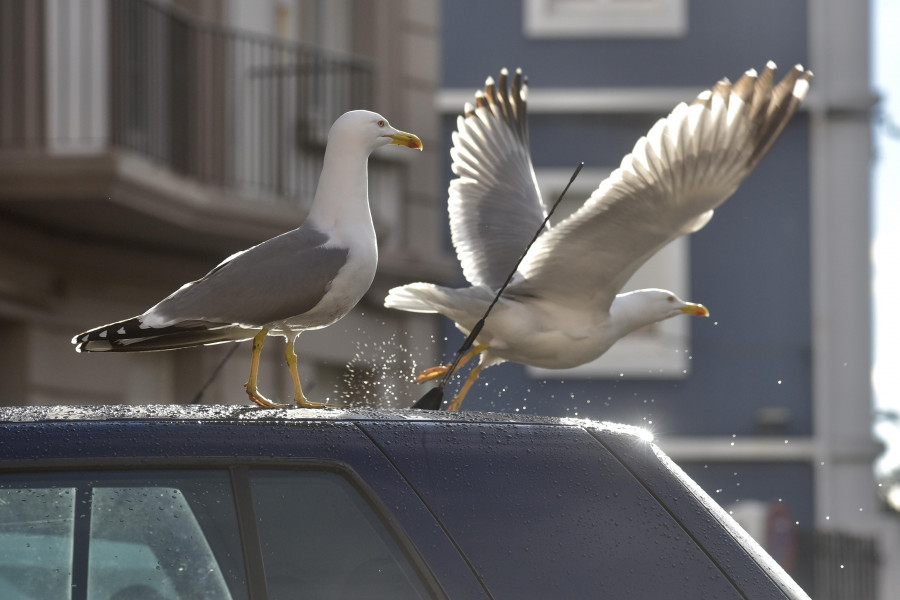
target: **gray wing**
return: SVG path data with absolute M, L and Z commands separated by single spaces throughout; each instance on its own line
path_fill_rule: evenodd
M 182 322 L 198 321 L 207 323 L 238 324 L 250 327 L 261 327 L 266 324 L 302 314 L 314 307 L 326 293 L 338 272 L 345 265 L 348 255 L 348 248 L 326 247 L 329 238 L 308 223 L 299 228 L 276 237 L 230 257 L 201 279 L 184 286 L 145 313 L 145 317 L 164 326 Z
M 812 74 L 798 65 L 777 86 L 773 86 L 775 65 L 770 62 L 760 76 L 751 69 L 734 85 L 723 79 L 713 89 L 702 92 L 691 105 L 679 104 L 669 116 L 657 122 L 577 212 L 540 237 L 519 269 L 525 280 L 511 287 L 509 292 L 550 298 L 562 304 L 583 306 L 587 303 L 606 309 L 630 277 L 649 257 L 675 238 L 702 228 L 710 220 L 714 209 L 730 197 L 776 141 L 807 92 Z
M 452 240 L 466 279 L 473 285 L 484 285 L 496 290 L 504 281 L 545 217 L 546 212 L 537 187 L 528 147 L 526 104 L 527 81 L 523 80 L 521 71 L 516 72 L 510 90 L 507 83 L 508 75 L 505 69 L 501 72 L 498 86 L 488 77 L 484 92 L 476 92 L 476 107 L 466 104 L 464 117 L 459 117 L 451 151 L 453 173 L 458 176 L 450 182 L 448 205 Z

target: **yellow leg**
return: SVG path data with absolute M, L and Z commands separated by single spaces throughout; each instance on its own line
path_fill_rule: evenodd
M 294 391 L 294 399 L 298 408 L 322 408 L 328 406 L 327 404 L 308 401 L 304 394 L 300 383 L 298 369 L 298 361 L 297 356 L 294 350 L 294 343 L 296 336 L 287 340 L 285 351 L 285 356 L 292 380 Z
M 483 366 L 484 365 L 479 364 L 472 370 L 466 380 L 464 385 L 448 407 L 447 411 L 457 411 L 459 408 L 464 398 L 475 381 L 478 377 Z
M 250 375 L 248 381 L 244 386 L 251 401 L 265 408 L 282 408 L 289 407 L 289 405 L 278 404 L 270 401 L 260 394 L 257 389 L 258 373 L 260 357 L 265 338 L 268 333 L 268 329 L 263 328 L 253 339 Z
M 415 382 L 422 383 L 445 377 L 451 366 L 449 363 L 448 365 L 441 365 L 429 368 L 425 370 L 416 377 Z M 488 344 L 477 344 L 470 349 L 467 353 L 462 356 L 457 366 L 457 370 L 463 366 L 475 356 L 483 352 L 488 349 Z

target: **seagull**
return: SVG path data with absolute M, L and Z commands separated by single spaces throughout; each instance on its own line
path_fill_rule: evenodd
M 619 293 L 634 272 L 670 241 L 705 227 L 717 207 L 730 197 L 773 145 L 807 93 L 812 74 L 798 65 L 775 85 L 775 63 L 769 62 L 760 74 L 750 69 L 734 85 L 724 78 L 689 104 L 681 103 L 666 117 L 659 120 L 575 213 L 554 226 L 544 229 L 520 264 L 470 348 L 459 360 L 457 368 L 478 355 L 481 359 L 447 409 L 456 411 L 482 369 L 506 361 L 553 369 L 570 368 L 595 360 L 629 332 L 678 315 L 709 316 L 706 307 L 682 300 L 670 290 L 648 289 Z M 475 95 L 475 105 L 466 104 L 452 137 L 452 172 L 448 204 L 452 241 L 469 287 L 454 289 L 426 283 L 414 283 L 389 290 L 384 306 L 411 312 L 440 313 L 452 319 L 461 331 L 469 333 L 487 309 L 546 217 L 529 152 L 527 120 L 527 81 L 518 70 L 509 89 L 509 73 L 503 69 L 497 85 L 491 77 Z M 447 365 L 426 369 L 416 380 L 421 382 L 453 375 Z
M 326 405 L 307 401 L 300 384 L 294 342 L 301 331 L 327 327 L 345 316 L 368 290 L 375 276 L 377 261 L 376 237 L 369 207 L 367 165 L 369 155 L 380 146 L 397 145 L 422 150 L 422 142 L 415 135 L 394 129 L 382 115 L 358 109 L 344 114 L 336 120 L 329 131 L 321 175 L 309 214 L 302 226 L 230 256 L 203 277 L 186 284 L 139 316 L 97 327 L 72 338 L 78 352 L 132 352 L 165 350 L 253 339 L 250 374 L 245 387 L 250 400 L 265 408 L 290 407 L 267 400 L 257 389 L 260 354 L 267 335 L 279 335 L 287 340 L 285 356 L 292 380 L 296 407 L 319 408 Z

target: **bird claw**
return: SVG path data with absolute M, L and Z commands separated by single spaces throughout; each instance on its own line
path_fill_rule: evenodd
M 247 392 L 249 399 L 261 407 L 270 409 L 281 408 L 292 408 L 292 406 L 288 404 L 275 403 L 267 399 L 255 390 L 250 390 L 245 382 L 244 386 Z
M 334 408 L 340 408 L 339 405 L 325 403 L 315 402 L 308 401 L 305 397 L 301 398 L 295 398 L 296 407 L 299 408 L 311 409 Z
M 450 365 L 440 365 L 426 369 L 419 374 L 415 379 L 415 383 L 419 384 L 438 379 L 445 376 L 450 369 Z
M 334 408 L 341 408 L 338 405 L 308 401 L 304 395 L 295 396 L 295 404 L 285 404 L 272 402 L 266 398 L 256 390 L 251 390 L 246 382 L 244 386 L 250 400 L 261 407 L 271 409 L 291 409 L 296 408 L 311 409 Z

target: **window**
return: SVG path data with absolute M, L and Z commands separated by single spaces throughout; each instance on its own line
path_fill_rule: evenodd
M 348 481 L 332 471 L 306 471 L 262 470 L 250 472 L 250 483 L 270 600 L 305 598 L 382 598 L 386 600 L 423 599 L 429 596 L 405 556 L 373 510 Z
M 266 586 L 270 600 L 304 597 L 321 599 L 358 598 L 417 600 L 431 597 L 398 542 L 359 490 L 337 471 L 317 470 L 237 468 L 232 469 L 37 473 L 0 476 L 0 598 L 31 599 L 84 597 L 107 600 L 214 598 L 218 600 L 248 600 L 250 587 Z M 261 568 L 245 568 L 245 559 Z
M 72 533 L 75 521 L 75 491 L 71 488 L 37 488 L 0 489 L 0 596 L 7 598 L 68 598 L 72 573 Z
M 554 38 L 652 37 L 672 37 L 683 36 L 687 30 L 687 0 L 524 0 L 524 31 L 529 37 Z
M 173 598 L 183 596 L 186 589 L 200 597 L 232 598 L 213 552 L 186 498 L 178 488 L 159 486 L 139 486 L 135 487 L 94 487 L 91 495 L 90 544 L 88 567 L 88 598 L 125 598 L 146 597 Z
M 555 370 L 527 367 L 528 373 L 534 377 L 544 379 L 563 379 L 596 377 L 603 378 L 684 378 L 689 370 L 689 342 L 690 324 L 687 318 L 675 317 L 634 332 L 616 343 L 612 348 L 596 360 L 571 369 Z M 640 268 L 625 285 L 622 292 L 652 287 L 670 290 L 689 301 L 688 240 L 682 237 L 665 247 Z M 612 170 L 584 168 L 554 214 L 551 223 L 557 223 L 579 208 L 591 193 Z M 563 190 L 571 175 L 570 169 L 535 169 L 542 197 L 549 208 Z
M 4 477 L 0 482 L 0 598 L 72 598 L 72 589 L 87 588 L 86 597 L 116 600 L 140 598 L 220 598 L 224 600 L 243 600 L 247 597 L 241 550 L 227 472 L 164 472 L 116 472 L 75 475 L 63 473 Z

